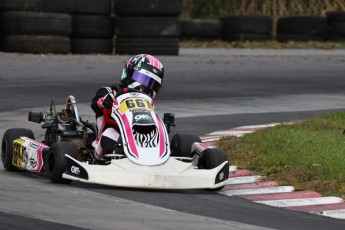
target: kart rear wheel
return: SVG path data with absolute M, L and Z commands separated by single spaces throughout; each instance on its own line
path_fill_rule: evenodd
M 1 154 L 1 158 L 4 168 L 8 171 L 18 171 L 18 169 L 12 164 L 13 152 L 13 141 L 17 139 L 21 136 L 23 136 L 27 137 L 31 139 L 35 139 L 32 131 L 28 129 L 19 128 L 16 128 L 12 129 L 8 129 L 4 134 L 2 141 Z
M 184 134 L 178 133 L 174 135 L 171 140 L 171 156 L 184 157 L 191 157 L 191 148 L 193 144 L 193 143 L 197 142 L 201 142 L 201 141 L 200 137 L 192 134 Z
M 78 154 L 75 146 L 71 143 L 63 141 L 59 141 L 61 142 L 56 142 L 51 145 L 47 154 L 46 159 L 46 170 L 48 178 L 54 183 L 64 184 L 68 184 L 72 181 L 67 179 L 62 178 L 62 174 L 66 171 L 67 163 L 65 155 L 66 153 L 74 158 L 78 158 Z
M 199 169 L 212 169 L 217 167 L 226 161 L 228 161 L 228 158 L 224 151 L 218 149 L 212 148 L 204 150 L 199 158 L 197 165 Z M 224 174 L 227 176 L 229 175 L 229 163 L 228 163 Z M 221 187 L 209 190 L 216 191 L 220 190 L 224 188 L 224 186 Z

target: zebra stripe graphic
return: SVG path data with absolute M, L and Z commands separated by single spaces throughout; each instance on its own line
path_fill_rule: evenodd
M 156 128 L 155 128 L 149 133 L 144 134 L 138 132 L 134 129 L 132 130 L 134 139 L 136 142 L 137 146 L 141 147 L 142 148 L 150 148 L 157 147 L 157 146 L 159 142 L 159 136 Z

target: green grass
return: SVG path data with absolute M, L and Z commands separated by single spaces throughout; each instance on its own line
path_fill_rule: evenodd
M 248 134 L 241 138 L 235 137 L 225 137 L 220 139 L 217 144 L 222 149 L 226 151 L 229 157 L 231 164 L 236 165 L 240 168 L 245 168 L 265 177 L 266 180 L 275 180 L 281 185 L 290 185 L 295 187 L 295 190 L 313 190 L 325 195 L 330 195 L 339 196 L 345 198 L 345 135 L 342 133 L 345 128 L 345 112 L 339 112 L 303 121 L 299 121 L 293 124 L 282 124 L 272 128 L 263 129 L 251 134 Z

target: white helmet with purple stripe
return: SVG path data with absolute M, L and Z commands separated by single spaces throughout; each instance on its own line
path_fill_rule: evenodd
M 163 79 L 164 75 L 164 68 L 162 64 L 158 59 L 151 55 L 145 54 L 139 54 L 129 59 L 125 65 L 122 72 L 121 81 L 122 85 L 125 87 L 141 90 L 145 93 L 154 98 L 159 91 L 162 86 Z

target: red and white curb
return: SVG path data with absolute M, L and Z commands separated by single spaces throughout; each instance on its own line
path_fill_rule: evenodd
M 279 186 L 277 182 L 273 181 L 262 181 L 262 176 L 253 174 L 252 172 L 246 169 L 238 169 L 237 166 L 231 165 L 229 175 L 228 184 L 218 193 L 229 196 L 238 196 L 244 199 L 250 200 L 254 202 L 272 206 L 285 208 L 297 211 L 300 211 L 317 214 L 334 218 L 345 219 L 345 203 L 342 198 L 331 196 L 327 197 L 323 197 L 318 193 L 314 191 L 294 191 L 294 186 Z M 273 124 L 250 126 L 244 126 L 222 131 L 213 132 L 202 137 L 201 138 L 203 142 L 210 147 L 216 147 L 216 141 L 223 136 L 234 136 L 241 137 L 246 134 L 254 132 L 259 129 L 276 126 L 281 123 L 271 123 Z

